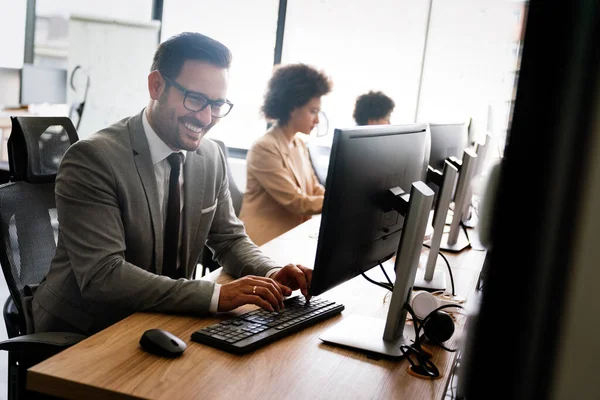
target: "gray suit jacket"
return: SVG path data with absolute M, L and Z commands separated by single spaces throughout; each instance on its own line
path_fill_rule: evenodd
M 125 119 L 71 146 L 64 156 L 57 175 L 55 192 L 59 226 L 57 250 L 48 274 L 34 295 L 34 323 L 36 332 L 52 330 L 66 323 L 85 333 L 94 333 L 138 311 L 207 314 L 214 286 L 211 282 L 188 279 L 193 276 L 205 243 L 213 250 L 216 259 L 229 274 L 237 277 L 250 274 L 263 276 L 277 265 L 262 254 L 246 235 L 243 224 L 235 216 L 230 197 L 224 156 L 214 142 L 204 139 L 196 152 L 188 152 L 184 166 L 184 203 L 181 269 L 186 279 L 175 280 L 161 275 L 163 252 L 163 221 L 161 217 L 156 180 L 141 114 Z

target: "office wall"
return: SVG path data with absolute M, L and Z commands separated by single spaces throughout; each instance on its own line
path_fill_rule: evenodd
M 99 130 L 124 118 L 137 113 L 149 102 L 147 77 L 158 40 L 158 32 L 160 24 L 156 21 L 143 22 L 118 20 L 72 15 L 69 21 L 69 46 L 68 73 L 71 74 L 79 66 L 74 79 L 76 91 L 68 89 L 68 104 L 82 100 L 86 89 L 86 74 L 89 78 L 89 88 L 84 110 L 78 132 L 80 138 L 84 138 Z
M 130 20 L 141 22 L 148 22 L 151 18 L 153 0 L 105 0 L 101 1 L 91 0 L 36 0 L 36 11 L 34 51 L 34 61 L 35 65 L 67 69 L 68 60 L 68 21 L 71 14 L 84 15 L 99 18 Z
M 36 0 L 36 15 L 50 16 L 48 15 L 61 16 L 67 18 L 72 14 L 84 14 L 91 15 L 102 18 L 110 18 L 143 21 L 149 21 L 151 18 L 153 0 L 104 0 L 100 1 L 96 0 Z M 3 0 L 6 1 L 15 1 L 13 0 Z
M 15 105 L 19 104 L 20 82 L 20 77 L 18 69 L 8 69 L 0 68 L 0 107 L 4 105 L 4 106 Z

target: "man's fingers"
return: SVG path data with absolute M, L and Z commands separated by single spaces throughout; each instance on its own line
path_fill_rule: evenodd
M 273 292 L 268 287 L 260 286 L 253 286 L 251 295 L 265 300 L 273 307 L 271 311 L 275 310 L 279 311 L 283 306 L 282 300 L 277 298 Z
M 286 296 L 290 296 L 292 293 L 292 289 L 289 287 L 277 281 L 275 281 L 276 285 L 281 289 L 283 295 Z
M 293 270 L 292 268 L 292 273 L 293 273 L 300 289 L 302 293 L 306 295 L 308 288 L 308 280 L 303 270 L 298 266 L 294 266 Z
M 272 304 L 265 300 L 259 296 L 250 294 L 251 295 L 245 295 L 243 299 L 245 305 L 246 304 L 254 304 L 260 307 L 269 311 L 273 312 L 276 310 L 275 309 Z
M 281 288 L 277 284 L 276 282 L 268 278 L 263 278 L 259 279 L 253 278 L 255 279 L 250 279 L 248 283 L 253 286 L 253 291 L 256 286 L 256 292 L 260 292 L 252 294 L 259 294 L 259 295 L 272 303 L 274 307 L 278 309 L 283 308 L 283 296 Z
M 258 277 L 252 277 L 251 280 L 252 284 L 268 287 L 270 287 L 274 290 L 278 292 L 282 297 L 283 295 L 282 290 L 278 284 L 277 283 L 277 282 L 270 278 Z
M 312 270 L 308 268 L 304 267 L 300 265 L 296 265 L 297 269 L 301 271 L 302 275 L 302 279 L 303 279 L 300 284 L 301 292 L 305 297 L 307 301 L 309 300 L 311 296 L 310 297 L 309 291 L 312 278 Z

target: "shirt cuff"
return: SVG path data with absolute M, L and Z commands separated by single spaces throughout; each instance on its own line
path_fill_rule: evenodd
M 278 267 L 270 270 L 266 273 L 265 277 L 269 278 L 283 268 L 279 267 Z
M 221 285 L 219 284 L 215 284 L 209 307 L 209 312 L 212 313 L 216 313 L 218 310 L 219 299 L 220 295 L 220 291 Z

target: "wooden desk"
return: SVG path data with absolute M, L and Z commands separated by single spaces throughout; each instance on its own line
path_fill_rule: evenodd
M 108 328 L 30 369 L 28 373 L 28 389 L 72 399 L 117 398 L 146 398 L 169 399 L 197 398 L 220 399 L 330 399 L 334 398 L 429 399 L 443 398 L 455 355 L 438 349 L 434 353 L 434 360 L 444 379 L 428 380 L 415 378 L 406 372 L 408 362 L 404 360 L 376 360 L 356 351 L 337 347 L 321 342 L 318 337 L 326 329 L 350 314 L 369 315 L 384 318 L 389 304 L 386 300 L 386 290 L 369 283 L 360 276 L 329 291 L 321 296 L 342 303 L 347 307 L 342 314 L 243 356 L 232 355 L 191 341 L 190 336 L 195 330 L 220 321 L 217 317 L 206 318 L 138 313 Z M 282 263 L 296 261 L 312 267 L 319 219 L 314 219 L 262 246 L 265 253 Z M 165 359 L 143 352 L 138 343 L 144 331 L 152 328 L 163 328 L 182 338 L 189 346 L 178 359 Z M 466 251 L 449 257 L 452 263 L 457 293 L 465 296 L 473 291 L 484 256 L 484 252 Z M 457 333 L 461 333 L 465 318 L 458 316 Z M 224 276 L 216 270 L 209 278 L 222 280 Z M 448 343 L 451 348 L 456 345 L 458 334 Z M 252 306 L 244 306 L 239 311 L 248 311 Z M 375 276 L 378 271 L 374 269 L 367 274 Z

